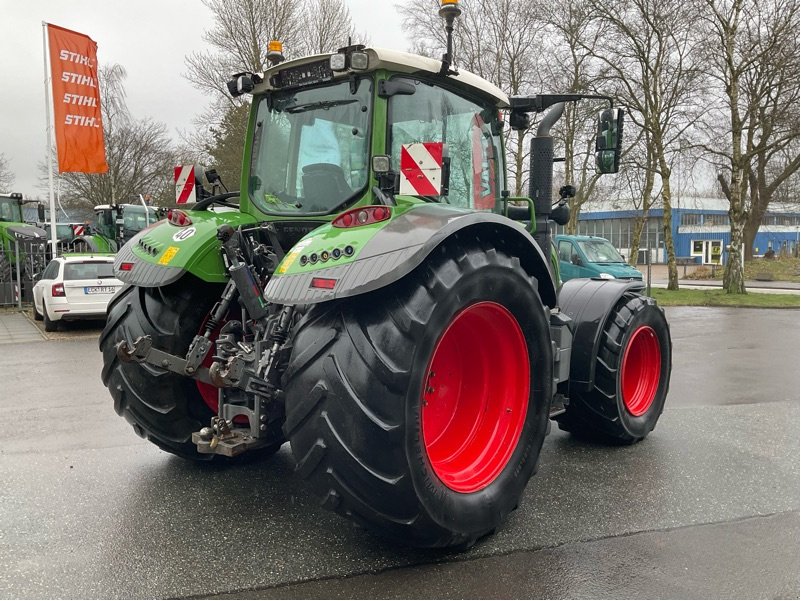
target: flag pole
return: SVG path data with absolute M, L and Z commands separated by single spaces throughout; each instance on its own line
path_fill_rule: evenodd
M 44 82 L 45 90 L 46 118 L 46 140 L 48 164 L 49 203 L 50 211 L 50 240 L 53 259 L 57 256 L 56 227 L 55 222 L 56 218 L 55 197 L 53 183 L 52 137 L 51 132 L 51 104 L 49 79 L 50 73 L 48 56 L 49 58 L 47 38 L 47 23 L 42 20 L 43 32 Z

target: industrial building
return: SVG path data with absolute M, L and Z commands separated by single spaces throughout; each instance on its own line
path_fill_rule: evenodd
M 725 265 L 730 237 L 730 229 L 727 200 L 718 198 L 685 197 L 678 201 L 672 210 L 671 221 L 676 257 L 694 257 L 698 263 L 712 265 Z M 642 211 L 621 208 L 624 204 L 619 201 L 598 201 L 586 204 L 580 214 L 577 234 L 601 236 L 609 240 L 627 259 L 630 252 L 632 235 L 636 220 Z M 761 256 L 770 249 L 777 254 L 799 255 L 799 210 L 796 206 L 793 210 L 773 210 L 765 214 L 754 242 L 754 256 Z M 638 263 L 646 263 L 646 253 L 650 250 L 652 263 L 666 263 L 662 223 L 663 209 L 659 206 L 651 209 L 640 239 Z M 563 233 L 564 228 L 559 227 L 556 232 Z

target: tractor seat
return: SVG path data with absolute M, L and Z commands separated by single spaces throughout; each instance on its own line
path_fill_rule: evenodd
M 302 167 L 303 201 L 303 206 L 310 211 L 330 211 L 351 196 L 353 193 L 345 178 L 343 169 L 339 165 L 328 163 L 313 163 Z

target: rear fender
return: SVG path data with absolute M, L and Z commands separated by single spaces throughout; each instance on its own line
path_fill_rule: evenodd
M 612 311 L 624 294 L 630 291 L 642 293 L 644 288 L 642 281 L 594 279 L 571 279 L 564 283 L 560 291 L 558 300 L 561 311 L 572 319 L 573 335 L 570 365 L 570 386 L 590 390 L 594 382 L 596 358 L 600 347 L 604 326 Z
M 193 222 L 189 227 L 177 227 L 164 220 L 138 233 L 119 250 L 115 262 L 115 271 L 117 278 L 128 284 L 144 287 L 159 287 L 172 283 L 188 272 L 209 283 L 223 283 L 228 281 L 221 255 L 217 232 L 220 225 L 229 224 L 235 229 L 240 226 L 256 223 L 255 217 L 241 212 L 229 212 L 187 211 Z M 126 263 L 126 270 L 120 267 Z
M 333 247 L 338 248 L 352 239 L 358 240 L 356 228 L 338 230 L 332 226 L 323 226 L 302 240 L 291 250 L 266 287 L 265 298 L 269 301 L 287 305 L 316 303 L 359 295 L 379 289 L 401 279 L 426 260 L 428 256 L 449 239 L 468 241 L 480 240 L 519 258 L 522 266 L 528 273 L 538 279 L 539 293 L 544 304 L 554 308 L 556 301 L 556 289 L 548 268 L 548 262 L 537 244 L 523 226 L 503 216 L 491 213 L 460 210 L 450 206 L 425 203 L 398 214 L 359 244 L 354 243 L 355 253 L 352 259 L 328 260 L 323 264 L 300 264 L 298 256 L 306 257 L 313 253 L 319 255 Z M 317 280 L 334 281 L 333 288 L 313 287 L 313 280 Z

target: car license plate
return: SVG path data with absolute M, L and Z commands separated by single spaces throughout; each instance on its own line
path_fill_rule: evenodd
M 86 295 L 97 294 L 112 294 L 116 291 L 116 287 L 112 286 L 94 286 L 92 287 L 84 287 L 84 291 Z

